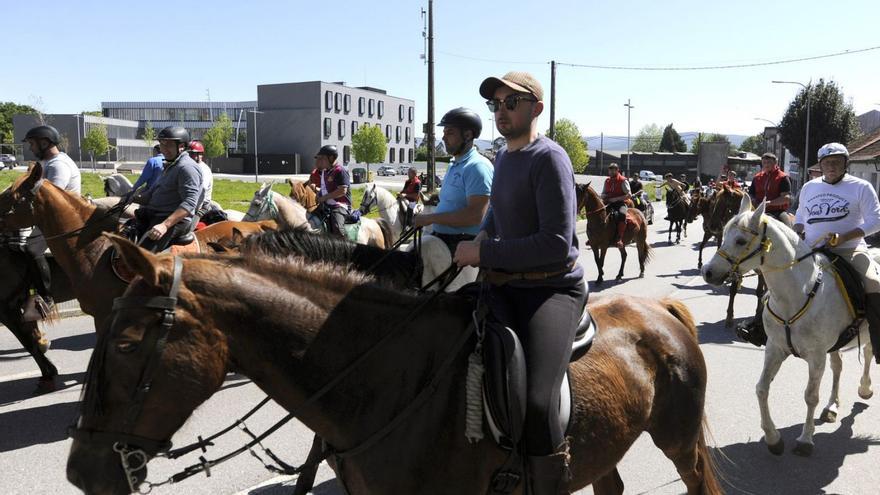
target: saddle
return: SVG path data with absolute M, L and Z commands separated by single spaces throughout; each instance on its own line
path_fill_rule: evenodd
M 168 248 L 162 252 L 176 255 L 190 253 L 201 253 L 200 246 L 195 236 L 194 230 L 190 230 L 172 239 Z M 115 275 L 122 281 L 129 284 L 135 276 L 122 262 L 118 252 L 116 250 L 114 246 L 109 249 L 111 267 Z M 132 225 L 126 224 L 119 233 L 124 237 L 130 241 L 137 244 L 139 240 L 137 234 L 137 230 L 132 222 Z M 193 226 L 198 222 L 199 216 L 193 217 Z
M 514 331 L 489 315 L 486 320 L 483 344 L 483 363 L 485 370 L 482 387 L 484 414 L 490 431 L 496 443 L 504 449 L 511 450 L 516 448 L 521 438 L 526 410 L 526 392 L 527 378 L 525 356 L 520 342 Z M 577 361 L 588 352 L 596 334 L 596 328 L 585 305 L 575 336 L 569 362 Z M 563 431 L 567 431 L 570 422 L 571 410 L 571 392 L 567 370 L 560 387 L 559 420 Z
M 356 243 L 359 235 L 359 231 L 361 227 L 361 211 L 358 209 L 352 209 L 346 217 L 344 226 L 346 238 L 351 241 Z M 320 228 L 325 232 L 330 232 L 331 228 L 329 224 L 331 215 L 330 214 L 330 210 L 325 208 L 320 208 L 316 210 L 317 214 L 312 214 L 311 216 L 319 218 L 320 222 Z
M 828 352 L 832 352 L 840 349 L 856 337 L 866 314 L 866 299 L 861 274 L 845 259 L 826 249 L 820 250 L 831 262 L 831 271 L 844 298 L 853 316 L 853 320 L 840 335 L 837 341 Z

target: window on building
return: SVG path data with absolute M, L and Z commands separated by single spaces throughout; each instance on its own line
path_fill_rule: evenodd
M 332 121 L 330 117 L 324 119 L 324 137 L 326 138 L 330 138 L 332 134 Z
M 341 139 L 345 137 L 346 131 L 346 124 L 345 120 L 341 119 L 338 122 L 338 130 L 339 138 Z
M 389 162 L 394 164 L 395 160 L 396 153 L 393 147 L 389 149 Z
M 399 163 L 404 163 L 405 159 L 405 152 L 404 148 L 400 148 L 399 151 Z
M 325 94 L 325 109 L 328 111 L 332 110 L 333 98 L 333 92 L 331 91 L 326 91 Z
M 343 147 L 343 163 L 346 164 L 350 163 L 351 159 L 351 147 L 347 145 Z
M 389 142 L 391 141 L 391 127 L 390 125 L 386 125 L 385 127 L 385 131 L 386 141 Z
M 359 97 L 358 102 L 358 112 L 359 116 L 363 116 L 365 111 L 365 98 L 363 97 Z
M 378 102 L 378 118 L 383 118 L 384 114 L 384 101 L 380 100 Z
M 399 116 L 399 121 L 403 121 L 405 117 L 405 108 L 403 104 L 400 104 L 399 107 L 399 113 L 398 118 Z
M 373 99 L 369 99 L 368 104 L 368 115 L 369 117 L 373 117 L 375 113 L 375 100 Z
M 342 94 L 337 92 L 336 94 L 335 92 L 335 111 L 338 112 L 342 110 Z
M 398 144 L 401 140 L 401 127 L 399 126 L 397 126 L 395 130 L 395 139 Z
M 410 106 L 408 112 L 408 120 L 410 123 L 414 121 L 414 107 Z
M 345 95 L 344 96 L 344 110 L 346 114 L 351 112 L 351 95 L 347 94 Z
M 411 137 L 411 128 L 407 126 L 405 129 L 405 143 L 410 143 Z
M 358 130 L 358 122 L 356 121 L 352 121 L 351 124 L 351 134 L 354 135 Z
M 409 163 L 413 163 L 414 155 L 414 151 L 411 147 L 408 151 L 408 161 Z

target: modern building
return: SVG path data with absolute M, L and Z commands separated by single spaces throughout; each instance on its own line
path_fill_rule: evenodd
M 247 132 L 247 123 L 246 116 L 248 112 L 256 109 L 256 101 L 245 101 L 243 102 L 101 102 L 102 112 L 105 117 L 137 121 L 140 127 L 142 134 L 148 123 L 157 131 L 168 126 L 182 126 L 188 129 L 193 139 L 201 139 L 205 132 L 213 126 L 216 119 L 224 113 L 230 118 L 237 135 L 243 137 Z M 234 136 L 229 148 L 235 149 L 238 142 Z
M 299 155 L 303 160 L 301 173 L 313 169 L 313 156 L 321 146 L 330 144 L 338 146 L 340 162 L 346 164 L 357 162 L 351 150 L 352 136 L 361 126 L 372 125 L 381 128 L 387 140 L 388 151 L 384 163 L 413 163 L 415 147 L 414 126 L 415 112 L 413 100 L 389 95 L 383 90 L 370 87 L 350 87 L 341 82 L 310 81 L 306 82 L 260 85 L 258 89 L 258 112 L 249 114 L 248 127 L 256 130 L 248 135 L 248 153 L 257 152 L 260 156 L 260 168 L 264 169 L 263 156 L 284 156 Z
M 144 163 L 151 155 L 152 144 L 146 143 L 142 138 L 143 130 L 137 121 L 76 114 L 48 114 L 43 116 L 45 123 L 56 128 L 61 135 L 60 149 L 65 152 L 82 167 L 94 158 L 94 162 L 137 162 Z M 105 126 L 111 148 L 108 154 L 92 157 L 81 147 L 82 141 L 91 129 L 97 126 Z M 28 130 L 41 124 L 38 115 L 18 114 L 13 117 L 15 142 L 21 142 Z M 25 145 L 23 160 L 32 161 L 37 159 Z

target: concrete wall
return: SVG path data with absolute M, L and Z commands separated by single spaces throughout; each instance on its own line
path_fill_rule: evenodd
M 707 176 L 717 178 L 721 172 L 723 167 L 727 164 L 729 145 L 727 142 L 704 142 L 700 144 L 699 157 L 699 171 L 702 176 Z

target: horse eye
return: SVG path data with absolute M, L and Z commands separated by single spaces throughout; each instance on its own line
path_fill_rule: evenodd
M 736 241 L 736 245 L 741 246 L 745 245 L 747 242 L 746 240 L 742 238 L 738 238 Z
M 138 344 L 135 342 L 119 342 L 116 347 L 117 351 L 124 354 L 132 353 L 138 349 Z

